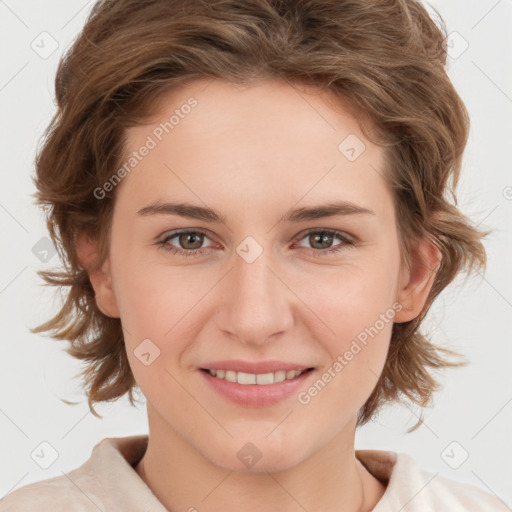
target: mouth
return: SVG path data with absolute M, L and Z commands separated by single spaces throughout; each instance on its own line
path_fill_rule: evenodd
M 208 388 L 221 398 L 239 406 L 257 408 L 271 406 L 297 395 L 301 388 L 308 386 L 315 377 L 316 372 L 314 367 L 303 368 L 295 370 L 279 370 L 262 374 L 255 374 L 230 370 L 199 368 L 199 372 Z

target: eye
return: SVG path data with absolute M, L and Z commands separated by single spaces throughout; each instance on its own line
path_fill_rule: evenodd
M 355 242 L 342 232 L 335 230 L 329 230 L 325 229 L 321 230 L 311 230 L 304 235 L 300 240 L 306 239 L 313 247 L 311 250 L 314 256 L 319 256 L 328 255 L 339 252 L 348 246 L 354 246 Z M 332 247 L 332 242 L 334 238 L 337 238 L 343 242 Z
M 173 254 L 178 254 L 186 256 L 195 256 L 205 252 L 201 246 L 206 236 L 205 232 L 196 230 L 192 231 L 187 231 L 183 230 L 183 231 L 176 232 L 169 234 L 163 239 L 157 243 L 161 248 Z M 170 244 L 170 240 L 175 238 L 177 238 L 178 244 L 182 247 L 177 247 Z

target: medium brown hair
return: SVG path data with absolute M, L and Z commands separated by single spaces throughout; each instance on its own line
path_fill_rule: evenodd
M 410 265 L 414 240 L 426 236 L 439 248 L 442 258 L 436 270 L 433 285 L 421 314 L 411 321 L 394 324 L 385 367 L 369 399 L 359 411 L 358 426 L 370 420 L 385 402 L 409 400 L 425 408 L 439 385 L 432 371 L 464 363 L 448 359 L 457 353 L 435 345 L 418 329 L 434 300 L 461 270 L 485 267 L 486 257 L 481 232 L 458 210 L 455 192 L 469 129 L 469 114 L 446 73 L 446 26 L 438 12 L 437 24 L 417 0 L 100 0 L 94 5 L 83 29 L 59 63 L 55 82 L 57 111 L 45 133 L 43 144 L 36 156 L 36 200 L 47 209 L 47 226 L 64 268 L 38 272 L 47 284 L 68 289 L 60 312 L 32 332 L 50 331 L 53 338 L 71 342 L 66 352 L 87 362 L 83 375 L 90 409 L 97 416 L 93 403 L 114 400 L 127 393 L 132 404 L 135 382 L 127 357 L 120 319 L 106 316 L 98 308 L 87 271 L 79 264 L 75 245 L 78 234 L 99 241 L 99 258 L 91 270 L 100 268 L 108 253 L 109 234 L 116 189 L 99 201 L 92 192 L 106 182 L 125 159 L 125 130 L 142 122 L 150 116 L 166 92 L 199 78 L 221 79 L 242 85 L 258 80 L 285 80 L 290 84 L 314 86 L 332 92 L 332 96 L 358 116 L 364 136 L 385 148 L 387 181 L 393 192 L 402 259 Z

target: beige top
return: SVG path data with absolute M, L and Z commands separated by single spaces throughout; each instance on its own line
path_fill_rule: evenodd
M 127 437 L 105 438 L 94 446 L 90 458 L 81 466 L 64 475 L 29 484 L 15 490 L 0 500 L 0 512 L 168 512 L 139 476 L 134 469 L 146 450 L 148 439 L 147 434 Z M 356 456 L 374 476 L 387 485 L 386 491 L 372 512 L 510 512 L 510 508 L 500 499 L 476 487 L 427 472 L 419 467 L 411 457 L 404 453 L 375 450 L 356 450 Z

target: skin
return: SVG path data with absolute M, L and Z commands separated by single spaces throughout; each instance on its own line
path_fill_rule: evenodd
M 198 80 L 166 95 L 148 124 L 128 129 L 126 152 L 137 151 L 156 127 L 192 96 L 199 102 L 118 185 L 110 241 L 110 253 L 101 270 L 89 273 L 101 311 L 122 321 L 131 369 L 147 401 L 149 440 L 147 452 L 135 469 L 168 510 L 229 510 L 297 512 L 302 510 L 343 511 L 372 510 L 386 489 L 356 458 L 354 443 L 357 412 L 369 397 L 383 368 L 394 322 L 410 321 L 420 313 L 429 292 L 439 253 L 426 239 L 417 243 L 411 268 L 401 266 L 393 198 L 384 181 L 384 152 L 363 137 L 357 120 L 335 105 L 327 92 L 276 81 L 264 81 L 248 86 L 235 86 L 221 80 Z M 315 366 L 316 375 L 304 389 L 317 379 L 366 327 L 374 324 L 395 302 L 404 306 L 313 400 L 303 406 L 294 395 L 272 406 L 250 408 L 234 404 L 210 389 L 197 369 L 209 361 L 235 358 L 252 361 L 276 359 Z M 373 210 L 374 215 L 346 215 L 291 223 L 280 220 L 289 209 L 323 204 L 339 199 Z M 213 223 L 171 215 L 137 215 L 138 210 L 156 201 L 179 201 L 209 207 L 225 215 L 226 223 Z M 203 253 L 190 258 L 165 251 L 157 242 L 182 228 L 205 230 L 203 243 L 176 237 L 167 240 L 170 246 L 184 250 L 203 249 Z M 356 134 L 367 148 L 355 161 L 349 161 L 337 148 L 348 134 Z M 146 367 L 133 353 L 144 339 L 149 339 L 160 349 L 160 356 Z M 250 264 L 235 251 L 248 235 L 254 238 L 264 252 Z M 312 229 L 339 230 L 357 243 L 349 246 L 334 235 L 323 245 L 306 232 Z M 86 269 L 96 257 L 96 242 L 80 238 L 76 248 Z M 263 456 L 249 469 L 236 456 L 247 442 L 253 443 Z M 337 246 L 342 250 L 327 256 L 324 250 Z

